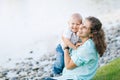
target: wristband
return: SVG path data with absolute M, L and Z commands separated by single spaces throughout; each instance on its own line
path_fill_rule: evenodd
M 69 47 L 67 46 L 63 48 L 65 49 L 63 50 L 68 49 L 69 51 Z

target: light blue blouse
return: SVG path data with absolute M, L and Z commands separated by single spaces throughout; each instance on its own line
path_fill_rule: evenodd
M 78 47 L 78 48 L 77 50 L 73 50 L 70 55 L 71 55 L 71 60 L 72 58 L 73 62 L 78 66 L 72 69 L 69 69 L 69 70 L 65 68 L 63 70 L 63 75 L 60 77 L 55 78 L 55 79 L 60 80 L 68 80 L 66 79 L 75 80 L 88 80 L 92 79 L 95 74 L 98 67 L 98 62 L 99 56 L 97 51 L 96 50 L 94 43 L 92 39 L 88 39 L 82 46 Z

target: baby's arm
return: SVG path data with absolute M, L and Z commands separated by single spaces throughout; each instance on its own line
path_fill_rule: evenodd
M 77 49 L 77 46 L 73 44 L 70 40 L 71 39 L 66 38 L 62 36 L 62 39 L 70 48 Z

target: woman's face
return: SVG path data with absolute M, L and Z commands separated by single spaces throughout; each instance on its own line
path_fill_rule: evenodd
M 91 32 L 90 29 L 91 25 L 90 21 L 89 21 L 86 19 L 83 24 L 80 25 L 77 35 L 81 38 L 89 38 L 90 32 Z

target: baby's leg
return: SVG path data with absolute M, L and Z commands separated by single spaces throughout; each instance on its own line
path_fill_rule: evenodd
M 62 71 L 64 67 L 64 53 L 62 49 L 61 45 L 58 45 L 56 49 L 57 53 L 56 58 L 56 60 L 52 67 L 52 73 L 54 74 L 58 74 L 62 73 Z

